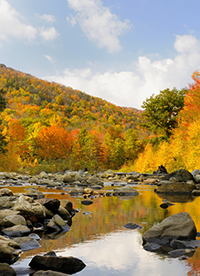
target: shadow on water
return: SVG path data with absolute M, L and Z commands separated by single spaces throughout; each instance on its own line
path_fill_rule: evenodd
M 139 192 L 139 196 L 125 198 L 121 197 L 113 196 L 98 198 L 93 198 L 93 204 L 88 206 L 81 204 L 83 197 L 72 197 L 66 193 L 61 195 L 62 191 L 51 189 L 46 190 L 42 188 L 38 189 L 46 194 L 46 197 L 57 198 L 59 199 L 64 198 L 71 200 L 74 208 L 79 209 L 79 212 L 73 217 L 70 231 L 61 235 L 55 239 L 50 239 L 45 236 L 41 237 L 40 243 L 41 247 L 23 253 L 18 261 L 11 266 L 17 271 L 17 275 L 29 275 L 28 264 L 33 256 L 37 254 L 43 254 L 52 250 L 56 252 L 58 256 L 73 256 L 83 260 L 87 267 L 76 275 L 88 276 L 93 275 L 99 276 L 104 275 L 159 275 L 163 276 L 174 275 L 199 275 L 200 269 L 200 249 L 197 249 L 194 255 L 186 260 L 179 261 L 178 259 L 145 251 L 142 245 L 142 234 L 153 225 L 160 222 L 165 218 L 176 213 L 183 212 L 188 212 L 194 220 L 198 232 L 200 229 L 199 210 L 200 202 L 200 198 L 178 197 L 154 194 L 154 186 L 134 186 Z M 163 209 L 159 207 L 165 198 L 175 204 L 166 209 Z M 128 229 L 123 226 L 128 223 L 138 224 L 140 227 L 136 229 Z M 23 192 L 23 187 L 11 187 L 14 193 Z M 109 190 L 112 187 L 105 187 Z

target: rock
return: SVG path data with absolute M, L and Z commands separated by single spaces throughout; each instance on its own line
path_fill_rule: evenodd
M 75 180 L 74 179 L 69 173 L 66 173 L 63 177 L 63 182 L 67 183 L 71 183 Z
M 15 238 L 12 240 L 19 244 L 22 250 L 25 251 L 31 250 L 36 248 L 40 247 L 40 245 L 34 238 L 27 236 L 29 237 L 21 237 Z
M 17 196 L 11 196 L 13 197 L 9 196 L 3 196 L 1 197 L 0 198 L 0 209 L 8 209 L 13 207 L 15 203 L 16 197 Z
M 135 196 L 139 195 L 139 192 L 135 189 L 131 187 L 125 186 L 123 187 L 121 187 L 115 190 L 113 194 L 115 196 Z
M 199 184 L 200 182 L 200 174 L 198 174 L 194 176 L 194 178 L 195 182 Z
M 44 194 L 41 192 L 37 190 L 39 189 L 35 188 L 30 188 L 26 190 L 28 191 L 23 195 L 27 196 L 32 197 L 30 198 L 37 199 L 44 198 Z
M 27 226 L 21 225 L 16 225 L 14 226 L 2 229 L 2 232 L 6 235 L 10 237 L 20 237 L 26 235 L 27 235 L 31 232 L 29 228 Z
M 164 209 L 166 209 L 171 206 L 175 204 L 169 202 L 165 202 L 161 204 L 160 203 L 160 207 Z
M 70 215 L 74 215 L 75 214 L 75 210 L 73 208 L 73 203 L 70 201 L 66 199 L 61 199 L 60 202 L 60 206 L 64 207 L 70 214 Z
M 0 188 L 0 196 L 13 196 L 13 192 L 10 190 L 6 188 L 2 188 L 1 190 Z
M 44 271 L 40 270 L 31 275 L 34 276 L 68 276 L 68 274 L 63 273 L 50 270 Z
M 81 203 L 81 204 L 89 206 L 88 205 L 94 204 L 93 203 L 93 201 L 89 199 L 84 199 L 86 200 L 82 200 Z
M 29 217 L 29 218 L 35 216 L 33 217 L 40 218 L 45 218 L 46 216 L 45 211 L 43 207 L 39 202 L 35 201 L 31 198 L 26 196 L 21 195 L 17 200 L 14 206 L 13 205 L 13 210 L 20 211 L 20 213 L 21 215 Z
M 159 166 L 157 171 L 153 172 L 153 174 L 168 174 L 167 169 L 162 165 Z
M 10 267 L 10 265 L 6 263 L 0 263 L 0 276 L 16 276 L 16 273 L 12 267 Z
M 148 242 L 155 242 L 159 244 L 163 244 L 169 245 L 169 243 L 172 239 L 189 240 L 195 240 L 197 231 L 194 222 L 191 217 L 187 212 L 180 212 L 182 213 L 175 214 L 165 219 L 159 224 L 157 224 L 152 227 L 143 234 L 143 243 L 145 244 Z
M 48 178 L 48 174 L 46 172 L 42 171 L 39 175 L 39 178 Z
M 186 248 L 190 249 L 194 249 L 200 247 L 200 240 L 182 241 L 184 240 L 173 240 L 170 242 L 170 246 L 174 249 L 186 249 Z
M 61 257 L 47 256 L 43 256 L 35 255 L 29 264 L 30 267 L 34 269 L 43 270 L 51 270 L 60 272 L 67 273 L 71 274 L 76 273 L 80 271 L 85 268 L 86 265 L 83 262 L 83 261 L 77 258 L 71 257 Z
M 49 230 L 50 232 L 54 231 L 58 232 L 56 231 L 63 231 L 67 232 L 71 229 L 70 228 L 66 222 L 57 214 L 50 220 L 50 221 L 47 225 L 46 229 L 47 233 Z
M 135 224 L 131 223 L 128 223 L 124 225 L 125 228 L 132 229 L 137 229 L 137 228 L 141 229 L 142 227 L 137 224 L 133 223 Z
M 195 176 L 200 174 L 200 170 L 196 169 L 191 173 L 193 176 L 194 178 Z
M 58 199 L 54 198 L 43 198 L 36 201 L 38 202 L 44 206 L 54 214 L 56 214 L 58 211 L 60 205 L 60 201 Z
M 2 219 L 8 216 L 14 215 L 18 215 L 21 213 L 19 211 L 15 211 L 10 209 L 3 209 L 5 210 L 0 210 L 0 219 Z
M 143 180 L 143 183 L 146 184 L 155 184 L 160 181 L 158 180 L 160 179 L 153 178 L 147 178 Z
M 162 249 L 162 246 L 158 244 L 151 242 L 150 243 L 146 243 L 144 246 L 144 249 L 147 251 L 152 251 L 150 252 L 159 251 Z
M 188 171 L 184 169 L 180 169 L 176 171 L 166 175 L 165 176 L 163 179 L 164 180 L 168 180 L 172 177 L 174 177 L 179 181 L 181 182 L 182 181 L 186 182 L 188 180 L 194 180 L 193 175 Z
M 111 170 L 110 170 L 103 172 L 102 177 L 103 178 L 109 179 L 107 178 L 111 177 L 113 177 L 111 178 L 115 177 L 115 173 Z
M 193 184 L 187 184 L 184 182 L 167 182 L 169 183 L 165 183 L 158 187 L 155 191 L 156 193 L 175 194 L 191 194 L 194 189 L 195 189 L 195 185 Z
M 99 180 L 101 179 L 95 175 L 94 175 L 90 177 L 87 181 L 88 184 L 92 186 L 93 185 L 99 185 L 103 187 L 104 186 L 103 181 Z
M 11 215 L 9 216 L 8 216 L 4 218 L 3 219 L 0 223 L 1 226 L 4 227 L 11 227 L 15 225 L 26 225 L 26 221 L 24 217 L 20 215 Z
M 8 239 L 10 238 L 5 238 L 4 236 L 0 236 L 0 263 L 4 262 L 10 264 L 11 264 L 18 260 L 20 256 L 21 250 L 20 245 L 12 240 Z
M 71 218 L 71 216 L 68 210 L 67 211 L 64 207 L 60 206 L 58 210 L 58 214 L 63 218 L 61 219 L 67 220 Z
M 196 190 L 196 189 L 192 191 L 192 195 L 195 196 L 200 196 L 200 190 Z
M 195 251 L 194 249 L 175 249 L 177 250 L 173 250 L 168 253 L 173 257 L 179 257 L 183 255 L 190 255 L 188 256 L 192 257 Z

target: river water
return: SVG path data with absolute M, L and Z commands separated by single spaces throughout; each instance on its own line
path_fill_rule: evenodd
M 60 199 L 65 198 L 73 202 L 73 208 L 80 210 L 72 219 L 71 230 L 64 234 L 50 238 L 46 236 L 42 236 L 39 242 L 41 246 L 36 249 L 24 252 L 16 263 L 12 265 L 19 276 L 23 275 L 27 275 L 31 272 L 28 265 L 33 256 L 37 254 L 43 254 L 53 250 L 56 252 L 57 256 L 72 256 L 80 259 L 86 264 L 86 268 L 74 275 L 87 276 L 103 276 L 114 275 L 119 276 L 123 275 L 130 276 L 135 275 L 144 276 L 155 276 L 200 275 L 200 249 L 196 250 L 193 256 L 185 260 L 181 260 L 150 252 L 144 250 L 142 244 L 142 234 L 154 224 L 160 222 L 165 218 L 173 214 L 181 212 L 188 212 L 194 220 L 198 231 L 200 231 L 200 197 L 193 198 L 189 196 L 161 197 L 154 193 L 155 186 L 141 185 L 133 186 L 138 190 L 139 195 L 135 197 L 118 197 L 114 196 L 97 198 L 93 198 L 93 204 L 89 206 L 81 205 L 82 197 L 72 197 L 68 194 L 61 195 L 62 190 L 38 188 L 47 197 Z M 166 209 L 162 209 L 159 205 L 163 202 L 163 198 L 167 199 L 175 204 Z M 136 223 L 142 227 L 141 229 L 128 229 L 123 226 L 128 222 Z M 27 187 L 8 187 L 16 194 L 24 192 Z M 104 188 L 108 190 L 112 188 L 108 185 Z

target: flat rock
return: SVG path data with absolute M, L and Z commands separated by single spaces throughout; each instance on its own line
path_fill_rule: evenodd
M 22 250 L 25 251 L 31 250 L 36 248 L 40 247 L 40 245 L 34 238 L 27 236 L 29 237 L 21 237 L 15 238 L 12 240 L 19 244 Z
M 6 235 L 10 237 L 20 237 L 26 235 L 28 235 L 30 233 L 30 229 L 27 226 L 23 225 L 16 225 L 14 226 L 2 229 L 2 232 Z

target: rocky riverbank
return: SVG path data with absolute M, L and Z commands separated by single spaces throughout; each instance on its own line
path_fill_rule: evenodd
M 50 174 L 43 172 L 38 175 L 33 176 L 14 173 L 1 172 L 0 175 L 0 272 L 1 275 L 15 275 L 15 271 L 8 265 L 15 262 L 19 259 L 21 252 L 38 247 L 40 238 L 37 234 L 38 231 L 42 232 L 50 238 L 52 238 L 60 232 L 66 232 L 70 230 L 72 218 L 79 212 L 73 208 L 73 204 L 70 200 L 62 199 L 62 200 L 47 198 L 38 189 L 38 187 L 55 188 L 62 193 L 68 193 L 74 196 L 78 195 L 83 197 L 81 203 L 87 205 L 93 204 L 93 197 L 110 196 L 136 196 L 140 193 L 132 186 L 139 185 L 155 185 L 155 192 L 158 194 L 184 194 L 197 197 L 200 193 L 200 171 L 196 170 L 191 173 L 185 170 L 179 170 L 170 174 L 166 173 L 142 174 L 137 172 L 125 173 L 117 173 L 110 171 L 93 175 L 82 171 L 77 172 L 67 171 L 63 173 Z M 75 273 L 83 269 L 85 265 L 82 261 L 74 257 L 70 258 L 57 257 L 54 252 L 45 256 L 35 256 L 29 265 L 35 270 L 40 270 L 40 274 L 32 274 L 35 275 L 43 275 L 41 270 L 54 271 L 54 274 L 44 274 L 47 275 L 63 275 L 60 273 L 70 274 Z M 14 195 L 9 187 L 13 186 L 32 186 L 22 194 Z M 145 245 L 144 249 L 150 248 L 149 244 L 153 246 L 155 252 L 155 238 L 153 245 L 144 237 Z M 108 182 L 114 189 L 107 191 L 105 188 Z M 156 246 L 157 249 L 161 247 L 159 241 Z M 1 274 L 1 270 L 6 273 Z M 194 246 L 198 247 L 196 242 Z M 194 239 L 195 235 L 191 237 Z

